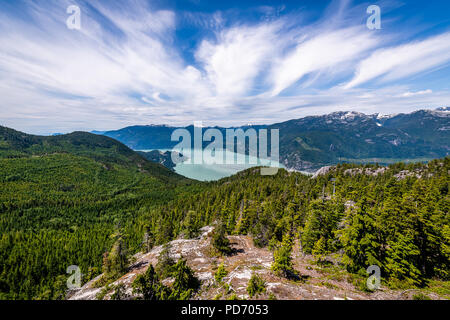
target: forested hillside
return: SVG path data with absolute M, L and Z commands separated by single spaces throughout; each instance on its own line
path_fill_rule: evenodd
M 338 254 L 348 272 L 364 274 L 369 265 L 378 265 L 390 286 L 407 288 L 426 285 L 430 279 L 448 280 L 450 267 L 449 190 L 450 157 L 425 164 L 395 164 L 388 168 L 375 166 L 338 165 L 313 178 L 297 173 L 280 170 L 276 176 L 260 176 L 260 170 L 253 168 L 217 182 L 201 183 L 185 179 L 156 164 L 152 164 L 114 140 L 81 133 L 51 138 L 31 136 L 3 128 L 0 169 L 0 299 L 62 299 L 65 293 L 66 268 L 71 265 L 81 266 L 84 282 L 106 270 L 114 269 L 111 264 L 117 256 L 122 260 L 117 276 L 125 270 L 125 263 L 133 254 L 180 237 L 195 237 L 201 227 L 217 223 L 222 233 L 251 235 L 256 245 L 274 250 L 275 261 L 288 261 L 292 244 L 298 242 L 302 252 L 323 258 L 332 253 Z
M 140 155 L 121 143 L 108 137 L 82 132 L 75 132 L 67 135 L 49 136 L 40 136 L 30 135 L 8 128 L 0 126 L 0 158 L 11 158 L 35 156 L 43 156 L 58 153 L 69 153 L 73 155 L 88 157 L 107 166 L 110 164 L 117 164 L 128 167 L 139 167 L 141 170 L 166 181 L 182 178 L 161 165 L 148 161 Z
M 157 150 L 147 152 L 140 151 L 136 152 L 144 158 L 152 162 L 159 163 L 163 165 L 173 171 L 175 171 L 176 162 L 175 164 L 172 159 L 172 155 L 174 151 L 166 151 L 164 152 Z M 188 159 L 182 155 L 178 153 L 177 154 L 178 156 L 180 161 L 184 161 Z
M 275 176 L 260 176 L 258 169 L 251 169 L 213 184 L 204 192 L 190 198 L 176 199 L 166 210 L 164 221 L 151 221 L 154 234 L 175 237 L 181 233 L 190 234 L 200 226 L 210 224 L 216 220 L 221 221 L 229 234 L 250 234 L 257 246 L 267 246 L 272 249 L 281 248 L 298 238 L 303 253 L 323 256 L 338 252 L 348 272 L 365 275 L 367 267 L 374 265 L 380 266 L 384 278 L 389 280 L 389 285 L 408 288 L 416 286 L 423 286 L 431 279 L 449 280 L 450 266 L 450 231 L 449 222 L 450 202 L 449 187 L 450 157 L 427 164 L 396 164 L 389 167 L 340 165 L 315 178 L 282 170 Z
M 128 253 L 139 250 L 144 226 L 152 215 L 160 215 L 153 207 L 169 202 L 177 193 L 189 192 L 191 181 L 173 173 L 161 165 L 147 161 L 120 143 L 108 138 L 85 133 L 78 133 L 55 137 L 36 137 L 1 127 L 0 167 L 0 299 L 55 299 L 64 297 L 66 268 L 71 265 L 80 265 L 85 281 L 100 273 L 103 254 L 110 249 L 115 239 L 110 236 L 118 230 L 127 235 L 125 240 Z

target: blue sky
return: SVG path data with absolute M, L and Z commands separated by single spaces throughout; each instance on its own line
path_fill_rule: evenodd
M 30 133 L 45 134 L 78 130 L 109 130 L 137 124 L 187 125 L 200 120 L 209 125 L 230 125 L 273 123 L 290 119 L 339 111 L 389 114 L 450 105 L 450 2 L 434 0 L 420 1 L 328 1 L 324 0 L 270 1 L 259 0 L 249 1 L 160 0 L 156 1 L 68 0 L 0 0 L 0 124 Z M 71 5 L 78 5 L 81 11 L 81 30 L 71 30 L 66 27 L 67 9 Z M 365 24 L 370 15 L 366 11 L 369 5 L 378 5 L 381 10 L 381 30 L 369 30 Z

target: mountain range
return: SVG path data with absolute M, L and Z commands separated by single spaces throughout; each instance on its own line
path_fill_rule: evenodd
M 326 115 L 306 117 L 270 125 L 236 127 L 231 129 L 280 129 L 280 161 L 287 169 L 302 170 L 316 170 L 321 167 L 346 162 L 387 164 L 402 161 L 423 161 L 448 156 L 450 149 L 450 108 L 443 107 L 433 110 L 421 110 L 407 114 L 385 115 L 376 114 L 368 115 L 356 112 L 337 112 Z M 178 142 L 171 141 L 171 135 L 174 130 L 184 128 L 193 134 L 194 126 L 180 127 L 173 127 L 165 125 L 129 126 L 119 130 L 102 132 L 94 131 L 93 133 L 104 135 L 118 140 L 134 150 L 165 149 L 173 148 Z M 213 127 L 220 130 L 225 135 L 226 128 Z M 211 129 L 208 127 L 203 130 Z

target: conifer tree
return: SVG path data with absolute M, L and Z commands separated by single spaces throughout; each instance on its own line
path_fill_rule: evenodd
M 249 210 L 244 200 L 242 210 L 239 220 L 237 224 L 236 229 L 238 234 L 246 235 L 248 233 L 249 229 L 249 223 L 250 225 L 249 216 Z
M 149 226 L 146 226 L 144 236 L 142 244 L 143 252 L 143 253 L 147 253 L 152 249 L 153 245 L 153 235 Z
M 225 267 L 223 263 L 221 263 L 218 268 L 214 275 L 215 279 L 218 283 L 221 283 L 223 278 L 227 276 L 228 274 L 227 269 L 226 271 Z
M 214 230 L 212 237 L 212 245 L 219 253 L 227 255 L 231 253 L 230 241 L 229 240 L 226 236 L 226 227 L 223 221 L 219 221 L 217 224 L 216 228 Z
M 184 228 L 186 236 L 190 239 L 195 237 L 198 236 L 199 230 L 200 229 L 197 223 L 196 218 L 196 212 L 191 210 L 189 210 L 184 221 Z
M 156 266 L 156 270 L 162 279 L 164 279 L 170 276 L 172 276 L 171 275 L 173 271 L 173 267 L 175 264 L 174 260 L 172 259 L 170 255 L 171 247 L 170 243 L 165 243 L 167 244 L 164 244 L 159 256 L 158 257 L 158 261 Z
M 162 285 L 159 280 L 159 278 L 154 269 L 151 263 L 145 273 L 137 276 L 132 285 L 134 294 L 140 294 L 144 300 L 160 300 L 164 299 L 164 293 L 163 295 L 164 290 L 162 290 Z
M 314 256 L 318 264 L 322 264 L 324 262 L 324 258 L 327 253 L 325 240 L 324 237 L 321 237 L 316 243 L 313 248 L 312 253 Z
M 199 287 L 200 283 L 198 279 L 194 275 L 194 273 L 191 268 L 187 265 L 186 260 L 180 259 L 174 267 L 174 273 L 173 275 L 175 280 L 172 287 L 172 291 L 169 297 L 169 300 L 187 300 L 191 298 L 191 297 Z
M 122 282 L 115 287 L 114 293 L 111 296 L 111 300 L 126 300 L 127 298 L 127 296 L 125 286 Z
M 282 243 L 280 247 L 275 250 L 274 255 L 274 261 L 271 267 L 271 270 L 274 271 L 277 275 L 282 276 L 287 278 L 292 277 L 295 273 L 293 266 L 291 254 L 292 252 L 292 240 L 290 236 L 285 236 Z
M 260 294 L 264 293 L 266 290 L 266 284 L 264 280 L 258 275 L 253 273 L 248 283 L 247 289 L 248 295 L 252 298 L 257 295 Z
M 122 233 L 119 230 L 111 236 L 115 239 L 115 241 L 112 248 L 110 252 L 104 255 L 104 260 L 103 271 L 108 278 L 112 278 L 116 277 L 120 275 L 126 271 L 128 265 L 128 261 L 126 247 Z
M 370 206 L 367 198 L 363 197 L 357 205 L 357 211 L 350 210 L 347 215 L 345 223 L 345 228 L 338 232 L 344 250 L 343 261 L 346 265 L 349 272 L 364 272 L 367 267 L 371 265 L 377 265 L 381 268 L 383 268 L 382 261 L 379 260 L 380 245 L 377 241 L 376 235 L 380 232 L 377 230 L 375 221 L 373 218 Z
M 417 257 L 420 253 L 419 249 L 414 245 L 412 236 L 408 234 L 398 234 L 396 240 L 389 241 L 389 249 L 387 250 L 386 267 L 390 278 L 394 281 L 398 280 L 405 281 L 411 285 L 416 286 L 421 284 L 421 273 L 415 264 Z

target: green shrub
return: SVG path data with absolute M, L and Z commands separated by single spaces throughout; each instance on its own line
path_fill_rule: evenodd
M 103 300 L 104 298 L 108 293 L 108 292 L 112 290 L 111 286 L 109 284 L 107 285 L 101 289 L 101 291 L 97 293 L 96 298 L 98 300 Z
M 268 301 L 269 300 L 277 300 L 276 296 L 272 293 L 269 293 Z
M 418 293 L 418 294 L 413 295 L 413 300 L 433 300 L 430 297 L 422 293 Z
M 252 274 L 247 287 L 247 291 L 250 297 L 253 297 L 266 291 L 266 284 L 264 280 L 259 276 L 255 274 Z
M 218 283 L 221 283 L 224 277 L 226 277 L 228 274 L 227 270 L 225 268 L 223 263 L 221 264 L 220 264 L 217 270 L 214 275 L 215 279 Z

